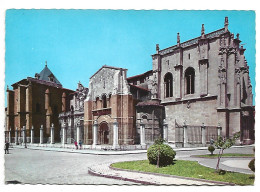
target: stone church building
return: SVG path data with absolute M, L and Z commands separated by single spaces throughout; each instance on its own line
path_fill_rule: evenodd
M 226 16 L 223 28 L 205 35 L 204 25 L 202 25 L 201 32 L 201 36 L 182 43 L 180 41 L 180 36 L 178 32 L 177 37 L 177 45 L 160 50 L 158 44 L 156 47 L 156 53 L 152 55 L 153 63 L 153 78 L 156 89 L 152 98 L 158 99 L 165 108 L 165 118 L 168 125 L 168 142 L 176 143 L 179 139 L 178 128 L 183 127 L 179 125 L 190 126 L 191 133 L 186 136 L 191 140 L 193 139 L 191 135 L 196 135 L 196 126 L 208 127 L 208 131 L 214 127 L 219 126 L 222 128 L 222 135 L 228 137 L 236 132 L 241 131 L 241 142 L 246 143 L 252 143 L 254 139 L 254 111 L 252 89 L 247 62 L 244 55 L 245 49 L 240 44 L 239 33 L 234 39 L 234 35 L 228 29 L 228 19 Z M 200 131 L 197 131 L 198 136 Z
M 67 96 L 75 91 L 63 88 L 62 85 L 50 70 L 48 67 L 46 62 L 44 69 L 40 73 L 36 73 L 34 78 L 28 77 L 17 82 L 12 85 L 13 91 L 7 87 L 7 100 L 6 123 L 6 131 L 10 132 L 10 137 L 15 138 L 16 134 L 21 140 L 23 136 L 24 127 L 28 142 L 31 135 L 32 129 L 34 133 L 34 142 L 40 142 L 40 128 L 43 127 L 44 141 L 42 142 L 49 142 L 49 140 L 52 123 L 54 127 L 55 139 L 57 141 L 61 140 L 59 134 L 60 128 L 58 119 L 59 113 L 67 111 L 69 107 L 68 102 Z M 24 141 L 18 141 L 18 137 L 14 142 L 18 143 Z
M 254 114 L 255 110 L 253 103 L 252 87 L 249 75 L 249 68 L 244 54 L 245 50 L 241 44 L 238 33 L 235 38 L 228 28 L 228 18 L 226 17 L 224 23 L 224 27 L 206 34 L 203 23 L 200 36 L 182 43 L 179 32 L 177 36 L 177 43 L 171 47 L 160 49 L 159 44 L 156 45 L 156 51 L 152 56 L 152 69 L 144 73 L 127 78 L 127 69 L 103 65 L 95 74 L 90 77 L 88 89 L 79 82 L 77 91 L 66 90 L 46 66 L 40 74 L 36 74 L 34 78 L 24 79 L 12 85 L 14 90 L 8 89 L 7 128 L 11 129 L 25 127 L 28 131 L 32 125 L 38 128 L 43 124 L 48 135 L 52 122 L 56 130 L 56 139 L 64 143 L 82 140 L 84 145 L 90 145 L 94 147 L 101 145 L 112 146 L 116 148 L 121 146 L 140 145 L 150 145 L 155 139 L 162 137 L 169 143 L 176 147 L 203 146 L 207 145 L 211 139 L 216 139 L 218 135 L 228 137 L 239 131 L 241 132 L 240 144 L 247 144 L 254 143 Z
M 97 144 L 112 144 L 113 136 L 113 122 L 118 123 L 119 131 L 119 144 L 142 144 L 141 134 L 144 134 L 145 145 L 151 143 L 160 136 L 176 146 L 193 146 L 210 143 L 210 139 L 216 139 L 218 135 L 228 137 L 241 130 L 241 143 L 254 143 L 254 111 L 252 90 L 247 63 L 244 54 L 245 49 L 240 44 L 239 33 L 235 37 L 228 29 L 228 20 L 226 16 L 223 28 L 207 34 L 202 24 L 200 36 L 182 43 L 178 32 L 177 37 L 177 44 L 161 50 L 156 44 L 156 53 L 152 55 L 152 69 L 146 73 L 126 78 L 126 69 L 104 66 L 90 78 L 89 91 L 85 104 L 85 115 L 84 119 L 85 129 L 85 141 L 88 145 L 93 143 L 93 137 L 96 137 Z M 94 123 L 98 133 L 92 134 Z

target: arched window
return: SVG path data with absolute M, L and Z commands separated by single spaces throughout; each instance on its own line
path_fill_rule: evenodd
M 102 98 L 102 104 L 103 108 L 107 108 L 107 100 L 106 95 L 103 95 Z
M 164 87 L 165 95 L 166 99 L 168 97 L 172 97 L 173 95 L 173 78 L 171 73 L 167 73 L 164 78 Z
M 95 105 L 96 109 L 98 109 L 99 103 L 99 98 L 97 96 L 96 99 Z
M 111 92 L 108 97 L 108 105 L 107 103 L 108 107 L 111 107 Z
M 186 94 L 194 94 L 195 90 L 195 70 L 191 67 L 187 68 L 187 69 L 185 73 L 185 86 Z

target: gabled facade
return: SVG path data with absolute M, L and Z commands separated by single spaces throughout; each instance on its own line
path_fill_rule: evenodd
M 134 144 L 135 136 L 135 100 L 130 92 L 130 87 L 127 81 L 126 76 L 127 69 L 105 66 L 100 69 L 90 78 L 89 87 L 89 91 L 87 97 L 85 101 L 84 114 L 84 128 L 85 138 L 84 142 L 87 144 L 102 145 L 106 144 L 111 145 L 116 143 L 113 142 L 114 134 L 118 135 L 118 140 L 117 144 L 122 145 Z M 114 124 L 118 125 L 117 126 L 117 133 L 113 129 Z

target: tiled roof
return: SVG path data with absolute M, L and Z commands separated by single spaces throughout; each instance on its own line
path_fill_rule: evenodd
M 49 86 L 57 87 L 58 88 L 62 88 L 62 85 L 60 84 L 58 84 L 54 82 L 43 80 L 36 79 L 34 78 L 28 77 L 27 79 L 30 81 L 35 82 L 41 84 L 43 84 Z
M 39 76 L 39 80 L 50 81 L 49 78 L 49 76 L 53 76 L 53 82 L 59 85 L 62 85 L 50 70 L 47 66 L 46 64 L 45 67 L 40 73 Z
M 133 76 L 127 78 L 127 80 L 131 80 L 137 78 L 144 77 L 148 75 L 154 71 L 152 70 L 150 70 L 146 72 L 145 73 Z
M 142 107 L 145 106 L 157 106 L 162 107 L 164 106 L 159 104 L 161 103 L 157 100 L 146 100 L 148 101 L 143 101 L 138 103 L 136 106 Z
M 131 87 L 145 91 L 149 92 L 149 90 L 142 87 L 130 84 L 129 84 Z

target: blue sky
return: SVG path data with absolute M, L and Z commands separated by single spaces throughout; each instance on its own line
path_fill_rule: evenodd
M 251 11 L 159 11 L 136 11 L 132 10 L 128 11 L 118 10 L 6 10 L 6 32 L 5 77 L 6 85 L 10 85 L 20 80 L 29 76 L 34 78 L 35 72 L 39 73 L 44 67 L 46 59 L 50 69 L 58 79 L 62 83 L 63 87 L 75 90 L 79 81 L 84 85 L 88 87 L 89 78 L 103 65 L 107 65 L 126 68 L 128 69 L 128 76 L 136 75 L 152 69 L 152 62 L 151 55 L 155 53 L 155 45 L 160 43 L 160 48 L 163 49 L 176 44 L 176 35 L 179 31 L 181 38 L 181 42 L 200 36 L 202 23 L 205 27 L 205 34 L 224 27 L 224 17 L 229 16 L 229 30 L 234 34 L 239 33 L 243 44 L 246 49 L 245 55 L 250 67 L 250 75 L 253 88 L 253 92 L 255 97 L 255 13 Z

